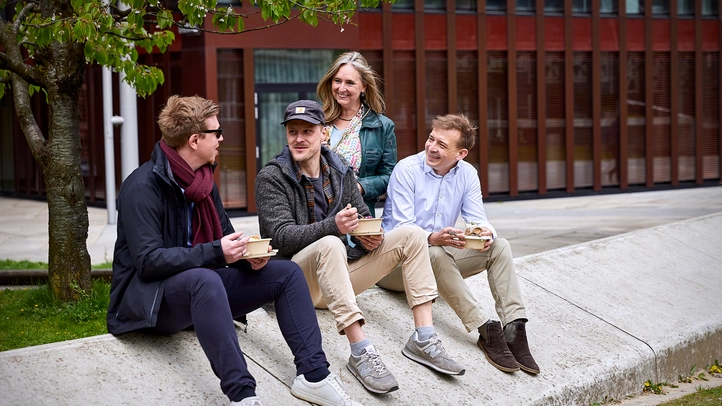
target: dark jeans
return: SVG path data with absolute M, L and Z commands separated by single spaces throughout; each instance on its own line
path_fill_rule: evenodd
M 156 325 L 150 331 L 165 334 L 175 333 L 192 325 L 215 374 L 220 378 L 222 391 L 232 400 L 244 386 L 256 387 L 256 381 L 249 372 L 239 345 L 233 319 L 250 312 L 269 302 L 274 302 L 277 319 L 282 334 L 294 356 L 297 374 L 304 374 L 320 367 L 329 366 L 322 348 L 322 339 L 315 312 L 303 273 L 294 262 L 282 260 L 269 261 L 262 270 L 253 271 L 246 260 L 233 264 L 239 268 L 222 268 L 215 270 L 204 268 L 189 269 L 167 279 Z

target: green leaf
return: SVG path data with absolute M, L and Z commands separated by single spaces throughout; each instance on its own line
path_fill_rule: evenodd
M 80 10 L 83 5 L 85 1 L 83 0 L 71 0 L 71 5 L 72 7 L 76 12 Z
M 0 83 L 0 98 L 1 100 L 5 93 L 5 83 Z

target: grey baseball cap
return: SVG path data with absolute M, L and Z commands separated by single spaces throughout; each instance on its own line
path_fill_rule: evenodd
M 325 124 L 325 116 L 321 106 L 316 101 L 310 100 L 299 100 L 288 105 L 284 113 L 284 118 L 281 124 L 283 125 L 292 120 L 301 120 L 315 124 Z

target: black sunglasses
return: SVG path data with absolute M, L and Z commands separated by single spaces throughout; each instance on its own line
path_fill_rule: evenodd
M 200 131 L 200 133 L 215 133 L 216 138 L 219 139 L 221 138 L 222 134 L 222 128 L 217 128 L 219 129 L 208 130 Z

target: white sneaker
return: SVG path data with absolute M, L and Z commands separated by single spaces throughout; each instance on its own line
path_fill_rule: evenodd
M 308 382 L 303 375 L 299 375 L 295 378 L 291 388 L 292 395 L 300 399 L 322 406 L 362 406 L 358 403 L 353 401 L 344 389 L 338 376 L 334 373 L 330 373 L 324 380 L 316 383 Z
M 232 401 L 230 403 L 231 406 L 237 405 L 238 406 L 263 406 L 262 402 L 258 396 L 252 396 L 254 397 L 249 397 L 242 400 L 238 402 Z

